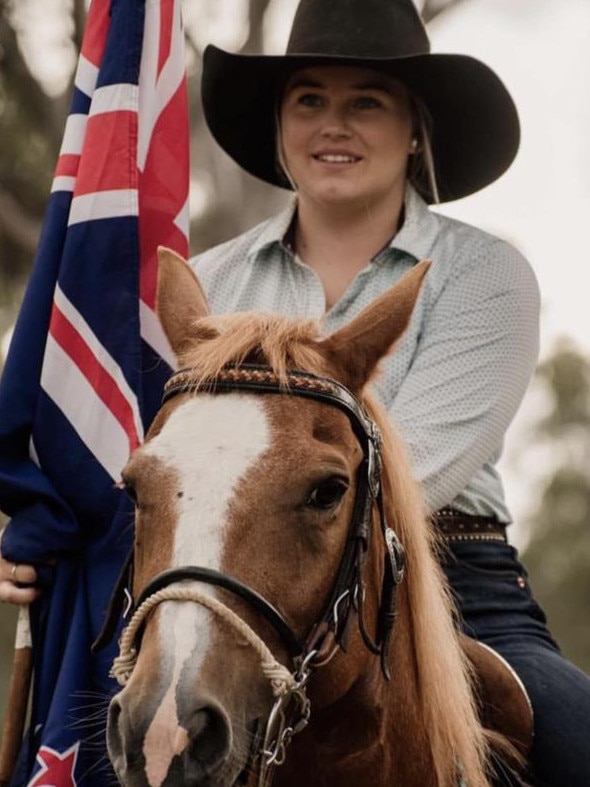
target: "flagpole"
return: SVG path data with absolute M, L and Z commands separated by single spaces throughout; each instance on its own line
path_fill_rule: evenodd
M 0 746 L 0 787 L 9 787 L 16 764 L 22 741 L 26 719 L 32 674 L 32 644 L 28 605 L 22 605 L 19 609 L 19 613 L 16 631 L 15 647 L 12 672 L 9 684 L 7 702 Z

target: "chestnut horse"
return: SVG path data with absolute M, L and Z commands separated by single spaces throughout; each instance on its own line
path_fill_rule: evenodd
M 109 754 L 121 783 L 130 787 L 262 785 L 364 787 L 484 787 L 490 784 L 489 752 L 498 742 L 480 724 L 467 661 L 457 633 L 424 506 L 399 440 L 366 389 L 381 358 L 389 353 L 407 325 L 429 263 L 421 263 L 344 328 L 325 338 L 312 321 L 291 321 L 276 315 L 210 315 L 201 287 L 187 264 L 172 253 L 161 249 L 158 315 L 181 369 L 168 383 L 165 401 L 142 446 L 129 458 L 122 481 L 136 502 L 133 593 L 139 599 L 113 671 L 125 688 L 110 703 L 108 727 Z

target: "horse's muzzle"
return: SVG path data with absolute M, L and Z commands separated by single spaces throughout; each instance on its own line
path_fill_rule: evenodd
M 150 736 L 149 732 L 154 720 L 140 721 L 134 720 L 123 699 L 120 694 L 112 700 L 109 708 L 107 731 L 107 743 L 110 758 L 120 783 L 126 787 L 212 787 L 228 783 L 226 779 L 228 762 L 231 750 L 232 736 L 230 722 L 224 710 L 214 702 L 200 703 L 195 706 L 189 718 L 183 720 L 174 737 L 165 729 Z

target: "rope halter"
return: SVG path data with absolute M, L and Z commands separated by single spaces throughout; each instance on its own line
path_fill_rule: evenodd
M 113 662 L 111 674 L 121 686 L 125 686 L 129 680 L 136 663 L 138 654 L 134 644 L 139 630 L 148 616 L 156 606 L 165 601 L 190 601 L 198 603 L 217 615 L 233 627 L 259 655 L 263 674 L 270 682 L 274 696 L 279 697 L 289 692 L 295 686 L 295 678 L 288 669 L 277 661 L 267 646 L 251 627 L 229 608 L 217 599 L 194 588 L 175 586 L 168 586 L 148 597 L 135 612 L 129 624 L 123 632 L 120 642 L 120 652 Z

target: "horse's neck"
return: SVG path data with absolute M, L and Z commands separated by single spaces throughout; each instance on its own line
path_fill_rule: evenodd
M 275 787 L 332 787 L 336 784 L 341 787 L 429 787 L 435 784 L 431 763 L 425 760 L 426 745 L 423 739 L 423 725 L 416 715 L 417 699 L 408 677 L 413 667 L 401 661 L 407 658 L 408 650 L 395 644 L 392 653 L 392 681 L 387 683 L 381 674 L 377 658 L 371 665 L 370 671 L 359 680 L 346 695 L 329 707 L 322 709 L 312 708 L 310 726 L 294 739 L 288 754 L 286 767 L 277 769 Z

